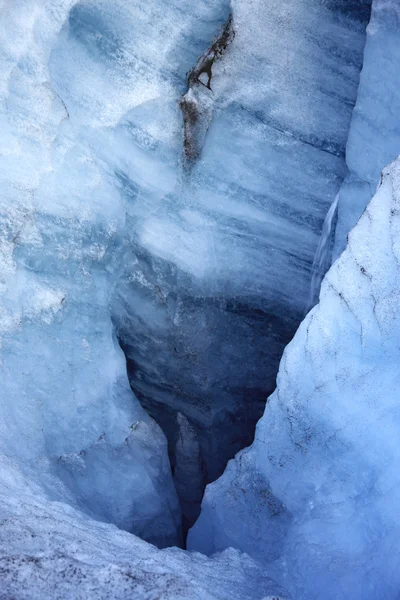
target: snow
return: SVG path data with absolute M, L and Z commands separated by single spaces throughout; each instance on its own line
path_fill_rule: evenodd
M 327 274 L 322 284 L 320 302 L 306 317 L 282 358 L 276 392 L 269 398 L 264 415 L 258 424 L 254 444 L 230 462 L 224 475 L 207 489 L 200 518 L 189 535 L 189 548 L 211 553 L 230 546 L 244 550 L 264 564 L 267 572 L 279 580 L 299 600 L 352 598 L 356 600 L 396 598 L 400 583 L 400 553 L 398 547 L 400 482 L 398 468 L 400 447 L 398 398 L 400 393 L 398 370 L 400 332 L 398 314 L 400 295 L 400 158 L 384 170 L 382 184 L 349 237 L 347 248 Z

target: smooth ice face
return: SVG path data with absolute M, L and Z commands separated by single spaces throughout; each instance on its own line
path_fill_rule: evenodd
M 207 488 L 200 518 L 189 535 L 188 547 L 210 553 L 231 546 L 244 550 L 266 564 L 266 571 L 275 575 L 297 599 L 338 599 L 371 600 L 397 597 L 400 583 L 400 553 L 398 548 L 400 484 L 399 472 L 400 446 L 399 378 L 398 373 L 400 330 L 398 315 L 400 295 L 400 158 L 385 170 L 379 190 L 349 237 L 347 249 L 329 271 L 322 284 L 320 303 L 309 313 L 285 352 L 281 363 L 276 392 L 270 397 L 263 417 L 258 425 L 254 444 L 231 461 L 223 477 Z
M 235 0 L 232 4 L 234 38 L 212 68 L 211 90 L 207 90 L 207 78 L 189 90 L 185 100 L 198 105 L 199 126 L 196 137 L 202 148 L 198 159 L 183 175 L 178 164 L 183 153 L 182 116 L 176 112 L 181 95 L 186 93 L 183 68 L 175 78 L 167 62 L 158 75 L 170 91 L 153 102 L 135 107 L 119 125 L 118 137 L 125 150 L 119 174 L 122 192 L 129 200 L 130 246 L 123 261 L 126 268 L 120 280 L 113 315 L 127 359 L 131 385 L 141 401 L 168 434 L 173 465 L 178 461 L 181 482 L 183 462 L 177 455 L 180 430 L 177 414 L 183 414 L 193 427 L 193 453 L 199 456 L 200 465 L 188 467 L 187 478 L 196 470 L 207 483 L 221 474 L 229 458 L 252 440 L 255 423 L 263 411 L 266 397 L 272 392 L 281 354 L 304 314 L 308 300 L 312 264 L 324 217 L 346 173 L 344 154 L 352 108 L 355 102 L 370 2 L 357 2 L 352 10 L 341 2 Z M 198 4 L 202 9 L 176 47 L 193 69 L 227 18 L 229 6 Z M 169 37 L 169 31 L 152 22 L 156 32 L 135 28 L 137 45 L 147 45 L 149 35 Z M 207 39 L 204 22 L 214 23 L 215 29 Z M 185 5 L 185 18 L 192 14 L 193 6 Z M 193 57 L 194 41 L 199 53 Z
M 399 36 L 400 32 L 400 8 L 397 0 L 374 0 L 372 10 L 370 23 L 367 30 L 367 38 L 356 106 L 354 110 L 347 144 L 346 161 L 350 172 L 340 190 L 339 206 L 334 253 L 336 258 L 345 247 L 347 234 L 356 223 L 375 192 L 383 168 L 400 154 L 400 126 L 398 117 L 400 113 L 400 89 L 396 83 L 400 56 Z
M 103 160 L 98 147 L 112 145 L 113 127 L 134 100 L 114 91 L 116 81 L 107 81 L 98 56 L 93 59 L 90 72 L 70 37 L 79 6 L 83 23 L 88 11 L 73 2 L 3 2 L 1 15 L 0 72 L 1 165 L 0 170 L 0 354 L 1 454 L 19 461 L 22 471 L 44 488 L 52 499 L 65 500 L 98 518 L 110 522 L 160 544 L 179 542 L 179 510 L 169 468 L 165 438 L 156 424 L 147 415 L 130 390 L 123 355 L 113 333 L 109 306 L 119 271 L 126 226 L 125 210 L 111 164 Z M 119 55 L 118 62 L 122 66 L 127 59 Z M 95 35 L 89 42 L 102 44 Z M 95 89 L 96 97 L 87 95 Z M 63 88 L 56 76 L 62 77 Z

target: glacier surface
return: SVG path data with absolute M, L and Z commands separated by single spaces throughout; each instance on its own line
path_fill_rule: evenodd
M 398 314 L 400 292 L 400 157 L 383 172 L 380 187 L 348 239 L 347 248 L 327 274 L 322 284 L 320 302 L 308 315 L 285 351 L 281 362 L 276 391 L 268 400 L 264 416 L 258 424 L 254 444 L 230 461 L 223 477 L 207 487 L 200 518 L 189 534 L 187 547 L 209 553 L 231 546 L 244 550 L 264 564 L 267 572 L 274 575 L 297 600 L 338 600 L 350 597 L 355 600 L 397 599 L 400 587 L 399 514 L 400 484 L 399 472 L 400 448 L 399 374 L 398 370 L 400 332 Z
M 270 600 L 284 600 L 288 598 L 281 588 L 268 578 L 261 566 L 250 558 L 236 550 L 230 549 L 211 559 L 197 553 L 188 553 L 176 548 L 160 550 L 133 535 L 118 529 L 114 525 L 94 520 L 63 502 L 51 500 L 41 487 L 26 478 L 13 461 L 7 461 L 2 457 L 0 461 L 0 600 L 11 600 L 125 600 L 130 597 L 139 600 Z

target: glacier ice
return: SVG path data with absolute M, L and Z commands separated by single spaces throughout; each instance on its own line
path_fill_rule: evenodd
M 279 370 L 277 389 L 268 401 L 264 415 L 258 424 L 254 444 L 230 462 L 224 475 L 206 489 L 201 516 L 189 535 L 188 547 L 210 554 L 229 546 L 242 549 L 265 564 L 266 572 L 274 575 L 297 600 L 338 600 L 350 597 L 355 600 L 397 598 L 400 589 L 399 506 L 400 493 L 399 384 L 398 368 L 400 332 L 398 314 L 400 297 L 400 157 L 383 171 L 381 185 L 348 239 L 347 248 L 327 274 L 322 284 L 320 302 L 308 315 L 284 353 Z
M 370 2 L 356 2 L 352 11 L 342 2 L 315 2 L 311 0 L 286 0 L 276 3 L 253 0 L 235 0 L 231 3 L 234 38 L 212 67 L 212 90 L 198 83 L 195 87 L 185 77 L 185 71 L 199 70 L 210 43 L 229 19 L 229 6 L 215 3 L 199 4 L 204 12 L 194 16 L 192 3 L 185 4 L 185 15 L 200 40 L 195 46 L 184 30 L 176 44 L 185 66 L 172 72 L 171 64 L 151 55 L 151 61 L 164 84 L 162 95 L 129 111 L 115 133 L 113 152 L 121 152 L 119 175 L 122 193 L 128 200 L 129 243 L 123 261 L 125 267 L 117 288 L 113 317 L 127 359 L 130 383 L 139 399 L 168 435 L 171 462 L 174 469 L 179 435 L 178 412 L 191 422 L 200 463 L 196 469 L 204 481 L 212 481 L 222 473 L 228 459 L 252 440 L 255 423 L 263 412 L 266 397 L 273 391 L 281 353 L 303 316 L 308 299 L 312 264 L 324 218 L 346 173 L 344 151 L 357 90 Z M 182 96 L 198 106 L 198 127 L 194 127 L 196 161 L 188 173 L 182 173 L 182 117 L 178 106 Z M 170 41 L 169 29 L 154 20 L 149 30 L 136 30 L 135 45 L 148 44 L 148 37 Z
M 370 0 L 286 0 L 276 3 L 253 0 L 181 0 L 142 2 L 135 0 L 0 0 L 0 581 L 0 596 L 20 598 L 180 598 L 257 600 L 288 596 L 274 581 L 280 581 L 297 599 L 344 597 L 350 588 L 360 598 L 393 597 L 397 582 L 396 524 L 395 371 L 396 328 L 390 323 L 396 300 L 396 238 L 387 233 L 397 224 L 398 163 L 386 174 L 378 195 L 352 235 L 348 250 L 325 280 L 321 303 L 304 322 L 284 357 L 277 391 L 271 399 L 252 448 L 230 462 L 224 477 L 208 489 L 200 520 L 190 535 L 190 545 L 207 553 L 224 550 L 212 559 L 176 548 L 159 551 L 146 541 L 165 546 L 182 543 L 181 508 L 184 531 L 196 519 L 204 486 L 221 474 L 228 459 L 251 440 L 254 426 L 272 389 L 282 350 L 300 322 L 308 296 L 314 255 L 326 214 L 347 174 L 339 199 L 339 238 L 356 214 L 344 195 L 355 180 L 373 185 L 382 160 L 390 160 L 397 144 L 397 124 L 391 125 L 398 96 L 389 94 L 367 160 L 358 152 L 380 96 L 372 95 L 377 64 L 388 64 L 387 91 L 394 76 L 397 7 L 393 0 L 375 0 L 356 111 L 354 115 Z M 230 41 L 212 64 L 212 85 L 203 77 L 210 73 L 200 65 L 228 23 Z M 204 120 L 184 132 L 184 98 L 195 103 Z M 185 168 L 185 140 L 195 140 L 190 169 Z M 379 375 L 382 389 L 377 403 L 372 388 Z M 366 236 L 384 238 L 378 249 Z M 386 434 L 384 440 L 374 432 L 374 421 Z M 393 141 L 384 145 L 382 131 Z
M 66 23 L 73 18 L 78 6 L 72 2 L 48 2 L 3 2 L 1 13 L 1 84 L 0 255 L 0 358 L 1 390 L 0 453 L 19 461 L 24 473 L 42 485 L 52 500 L 63 499 L 97 517 L 163 545 L 180 542 L 180 512 L 170 471 L 165 436 L 142 408 L 129 387 L 124 356 L 116 340 L 110 317 L 110 305 L 118 275 L 126 228 L 126 210 L 111 168 L 98 151 L 98 144 L 113 145 L 112 124 L 121 117 L 130 101 L 122 92 L 106 94 L 106 81 L 95 66 L 90 74 L 85 72 L 84 64 L 67 39 Z M 85 85 L 97 89 L 97 101 L 88 98 Z M 57 76 L 63 77 L 64 89 L 60 86 Z M 110 93 L 116 87 L 110 82 Z
M 397 79 L 398 67 L 400 60 L 400 8 L 397 0 L 374 0 L 372 7 L 371 18 L 367 31 L 367 37 L 364 58 L 356 104 L 352 118 L 347 145 L 346 158 L 349 172 L 340 191 L 338 221 L 336 228 L 334 256 L 338 256 L 345 246 L 347 234 L 356 223 L 374 193 L 379 182 L 381 170 L 396 158 L 400 152 L 400 126 L 399 122 L 400 104 L 400 89 L 392 83 Z
M 160 550 L 129 533 L 119 530 L 112 524 L 96 521 L 60 501 L 50 500 L 39 486 L 26 478 L 14 463 L 0 457 L 0 598 L 20 600 L 125 600 L 130 597 L 139 600 L 228 600 L 256 600 L 273 598 L 283 600 L 289 597 L 276 585 L 251 558 L 231 549 L 211 559 L 197 553 L 188 553 L 176 548 Z
M 320 238 L 314 258 L 313 262 L 309 298 L 307 312 L 317 303 L 322 280 L 332 262 L 332 248 L 334 235 L 336 232 L 338 201 L 339 203 L 339 193 L 338 193 L 328 210 L 323 225 Z

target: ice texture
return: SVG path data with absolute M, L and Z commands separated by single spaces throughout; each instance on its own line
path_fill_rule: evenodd
M 346 151 L 346 161 L 350 172 L 346 178 L 340 191 L 339 205 L 334 254 L 336 258 L 345 247 L 347 234 L 355 224 L 375 192 L 383 168 L 400 154 L 400 88 L 392 83 L 398 78 L 398 66 L 400 62 L 400 6 L 398 0 L 373 0 L 371 18 L 367 31 L 367 37 L 364 58 L 356 104 L 353 114 Z
M 164 86 L 159 96 L 132 109 L 119 126 L 112 152 L 124 150 L 119 173 L 122 194 L 129 198 L 129 242 L 112 315 L 128 362 L 129 379 L 136 394 L 168 435 L 171 459 L 174 469 L 179 435 L 178 413 L 185 416 L 193 427 L 193 443 L 200 448 L 197 471 L 208 482 L 221 475 L 228 459 L 252 440 L 255 424 L 264 409 L 266 397 L 273 391 L 281 353 L 304 315 L 308 299 L 312 265 L 324 218 L 346 173 L 344 155 L 352 109 L 355 102 L 369 12 L 369 2 L 294 0 L 267 3 L 263 0 L 234 0 L 231 6 L 234 37 L 212 68 L 211 91 L 207 87 L 207 73 L 201 73 L 195 90 L 184 70 L 201 69 L 201 58 L 229 20 L 229 6 L 222 3 L 182 3 L 185 28 L 174 43 L 178 50 L 163 62 L 161 49 L 153 58 L 151 38 L 171 47 L 170 28 L 161 24 L 175 8 L 175 3 L 155 18 L 158 2 L 152 2 L 153 19 L 146 29 L 135 28 L 135 45 L 145 47 L 150 61 Z M 183 95 L 199 118 L 193 129 L 193 166 L 182 174 L 183 150 L 182 116 L 178 105 Z M 185 58 L 181 66 L 169 60 L 178 55 Z
M 128 531 L 160 545 L 180 544 L 180 512 L 168 461 L 166 438 L 131 392 L 120 342 L 127 357 L 131 388 L 168 433 L 176 487 L 180 493 L 186 523 L 194 519 L 204 483 L 219 476 L 228 458 L 247 441 L 273 384 L 282 349 L 295 330 L 307 301 L 312 262 L 325 216 L 346 173 L 344 151 L 357 88 L 370 2 L 337 0 L 229 1 L 157 0 L 0 0 L 0 377 L 0 598 L 147 598 L 254 599 L 282 595 L 263 567 L 234 549 L 212 559 L 174 549 L 159 551 Z M 213 67 L 212 85 L 201 101 L 209 106 L 209 122 L 190 173 L 183 171 L 183 122 L 179 101 L 187 91 L 186 76 L 233 13 L 234 40 Z M 275 520 L 270 532 L 287 533 L 296 507 L 261 483 L 268 474 L 257 467 L 251 485 Z M 234 523 L 245 539 L 261 538 L 270 520 L 254 522 L 241 518 Z M 269 569 L 293 589 L 312 566 L 310 559 L 300 576 L 298 567 Z M 271 558 L 279 560 L 290 535 L 270 546 Z M 275 454 L 286 448 L 283 430 L 276 434 Z M 257 557 L 260 545 L 254 542 L 247 550 Z M 319 590 L 322 564 L 314 565 Z M 354 579 L 363 568 L 352 565 Z M 232 520 L 224 533 L 230 541 Z
M 289 598 L 282 589 L 267 577 L 261 567 L 249 557 L 231 549 L 211 559 L 197 553 L 188 553 L 176 548 L 160 550 L 129 533 L 119 530 L 113 525 L 93 520 L 62 502 L 52 501 L 43 494 L 43 490 L 20 473 L 15 464 L 0 457 L 0 464 L 0 596 L 1 600 L 122 600 L 130 599 L 141 600 L 267 600 L 285 600 Z
M 330 269 L 322 284 L 320 302 L 307 316 L 283 355 L 279 371 L 277 389 L 268 401 L 264 415 L 258 424 L 254 444 L 230 462 L 223 476 L 207 488 L 200 518 L 189 535 L 189 548 L 211 553 L 230 546 L 244 550 L 265 565 L 266 572 L 274 575 L 297 600 L 345 600 L 375 600 L 397 598 L 400 587 L 399 512 L 400 490 L 399 462 L 400 458 L 399 363 L 400 322 L 397 315 L 400 298 L 400 157 L 384 171 L 379 189 L 350 235 L 346 250 Z
M 90 4 L 48 1 L 3 1 L 0 7 L 0 101 L 1 143 L 0 190 L 0 454 L 18 461 L 24 474 L 44 487 L 52 500 L 64 500 L 94 516 L 162 545 L 179 543 L 180 514 L 168 460 L 166 439 L 157 425 L 147 415 L 131 391 L 127 377 L 125 360 L 114 333 L 109 306 L 118 277 L 126 230 L 126 208 L 118 188 L 111 159 L 107 164 L 98 147 L 111 147 L 114 139 L 113 126 L 133 102 L 132 93 L 108 79 L 98 57 L 85 63 L 80 45 L 72 39 L 78 13 L 82 23 L 90 12 Z M 94 32 L 86 41 L 102 48 L 101 35 Z M 117 63 L 123 65 L 128 59 L 118 55 Z M 120 19 L 115 2 L 113 15 Z M 115 79 L 121 74 L 115 69 Z

